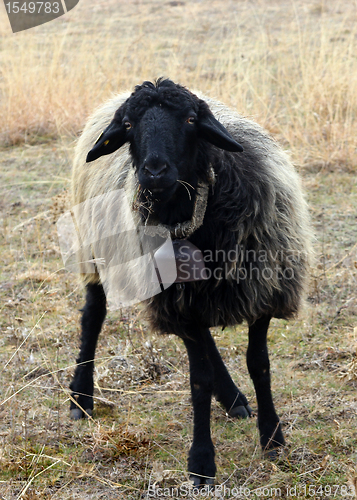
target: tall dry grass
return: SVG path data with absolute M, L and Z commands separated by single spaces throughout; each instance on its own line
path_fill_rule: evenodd
M 355 6 L 334 1 L 328 4 L 303 1 L 285 3 L 208 1 L 199 3 L 140 1 L 96 3 L 86 0 L 65 17 L 37 28 L 13 35 L 2 17 L 0 81 L 0 142 L 5 145 L 62 135 L 76 135 L 95 106 L 115 92 L 132 87 L 143 80 L 165 75 L 190 87 L 199 88 L 234 106 L 245 115 L 252 116 L 278 136 L 293 153 L 294 159 L 302 165 L 340 166 L 352 168 L 356 165 L 357 65 L 356 57 L 357 19 Z

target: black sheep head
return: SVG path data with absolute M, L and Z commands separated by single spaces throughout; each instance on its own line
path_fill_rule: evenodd
M 112 121 L 103 132 L 87 156 L 87 163 L 95 160 L 101 156 L 113 153 L 126 142 L 130 142 L 130 150 L 140 185 L 157 199 L 167 201 L 173 196 L 181 181 L 195 186 L 199 174 L 196 167 L 198 151 L 207 149 L 207 142 L 223 150 L 234 152 L 243 152 L 242 146 L 235 141 L 224 127 L 213 115 L 206 102 L 200 99 L 185 88 L 170 81 L 159 79 L 156 83 L 146 82 L 136 88 L 131 95 L 116 112 Z

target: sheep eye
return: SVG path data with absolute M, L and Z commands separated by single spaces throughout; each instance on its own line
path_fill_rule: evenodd
M 126 130 L 130 130 L 132 128 L 132 124 L 130 122 L 126 121 L 125 123 L 124 121 L 124 126 Z
M 195 118 L 191 116 L 192 117 L 189 117 L 186 121 L 186 123 L 190 124 L 194 124 L 195 122 Z

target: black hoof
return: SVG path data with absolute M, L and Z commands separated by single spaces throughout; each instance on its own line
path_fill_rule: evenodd
M 268 449 L 270 450 L 265 450 L 264 453 L 263 452 L 265 458 L 271 461 L 276 461 L 278 458 L 278 450 L 276 449 Z
M 284 445 L 278 445 L 274 448 L 272 448 L 263 450 L 263 456 L 270 461 L 277 461 L 283 459 L 284 459 L 288 456 L 288 452 Z
M 91 409 L 87 409 L 84 411 L 83 411 L 79 408 L 72 408 L 70 411 L 70 418 L 73 420 L 78 420 L 87 418 L 87 414 L 89 416 L 92 416 L 93 410 Z
M 259 429 L 261 436 L 261 444 L 263 452 L 263 456 L 269 460 L 274 461 L 278 459 L 280 455 L 280 450 L 285 446 L 285 442 L 280 423 L 273 422 L 269 423 L 270 422 L 265 421 L 263 425 L 259 425 Z M 258 418 L 259 421 L 259 415 Z
M 200 488 L 206 486 L 213 486 L 214 484 L 214 478 L 210 477 L 203 477 L 196 475 L 192 475 L 194 474 L 190 475 L 190 479 L 193 483 L 193 486 L 196 488 Z
M 228 415 L 233 418 L 246 418 L 252 416 L 252 410 L 250 406 L 248 405 L 244 406 L 240 405 L 229 410 Z
M 81 420 L 79 419 L 83 418 L 83 412 L 79 408 L 75 408 L 70 410 L 70 418 L 73 420 Z

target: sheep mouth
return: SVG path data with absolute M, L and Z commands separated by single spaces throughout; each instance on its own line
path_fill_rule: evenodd
M 154 187 L 146 188 L 145 192 L 146 191 L 152 200 L 164 202 L 169 200 L 174 194 L 177 187 L 177 186 L 176 182 L 166 187 Z
M 165 188 L 153 188 L 149 190 L 151 193 L 157 195 L 155 194 L 160 194 L 164 192 L 165 190 Z

